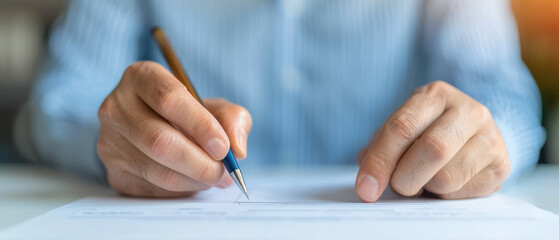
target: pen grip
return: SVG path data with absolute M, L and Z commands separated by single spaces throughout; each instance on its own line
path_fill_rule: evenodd
M 227 154 L 223 160 L 222 160 L 229 174 L 230 173 L 231 173 L 239 168 L 238 164 L 230 148 Z

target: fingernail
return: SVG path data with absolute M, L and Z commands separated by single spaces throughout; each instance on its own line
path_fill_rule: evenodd
M 224 157 L 228 150 L 227 148 L 227 144 L 222 140 L 219 138 L 215 137 L 211 139 L 210 139 L 207 144 L 207 148 L 214 159 L 216 159 L 221 160 L 221 159 L 223 155 Z
M 379 185 L 377 180 L 373 177 L 369 175 L 365 174 L 361 177 L 361 178 L 357 186 L 357 192 L 358 194 L 361 198 L 362 199 L 367 202 L 373 202 L 377 200 L 377 193 Z
M 246 155 L 247 150 L 246 148 L 247 134 L 246 132 L 243 128 L 239 127 L 239 128 L 237 131 L 237 140 L 239 147 L 244 154 Z

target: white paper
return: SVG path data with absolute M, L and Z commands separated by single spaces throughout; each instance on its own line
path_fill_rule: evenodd
M 354 192 L 354 172 L 347 171 L 340 173 L 328 172 L 320 174 L 303 172 L 288 174 L 269 174 L 265 176 L 244 176 L 249 184 L 251 200 L 247 200 L 234 186 L 225 190 L 213 189 L 187 199 L 138 199 L 121 197 L 117 195 L 88 197 L 56 209 L 1 233 L 0 238 L 11 239 L 183 239 L 355 239 L 359 238 L 376 239 L 484 239 L 559 239 L 559 217 L 523 202 L 497 194 L 479 199 L 447 201 L 427 198 L 403 198 L 387 191 L 377 203 L 370 204 L 360 203 Z

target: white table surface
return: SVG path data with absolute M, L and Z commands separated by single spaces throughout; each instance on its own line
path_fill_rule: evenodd
M 104 194 L 114 191 L 103 184 L 92 182 L 74 175 L 37 165 L 19 164 L 2 164 L 0 168 L 0 229 L 8 227 L 44 213 L 48 211 L 87 196 Z M 528 202 L 543 209 L 559 214 L 559 165 L 542 165 L 537 167 L 535 171 L 521 180 L 517 186 L 501 191 L 505 194 Z

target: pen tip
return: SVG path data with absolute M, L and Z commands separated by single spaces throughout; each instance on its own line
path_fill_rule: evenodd
M 241 172 L 240 173 L 240 169 L 237 169 L 230 173 L 232 178 L 239 187 L 243 193 L 244 193 L 248 200 L 250 200 L 249 198 L 247 189 Z

